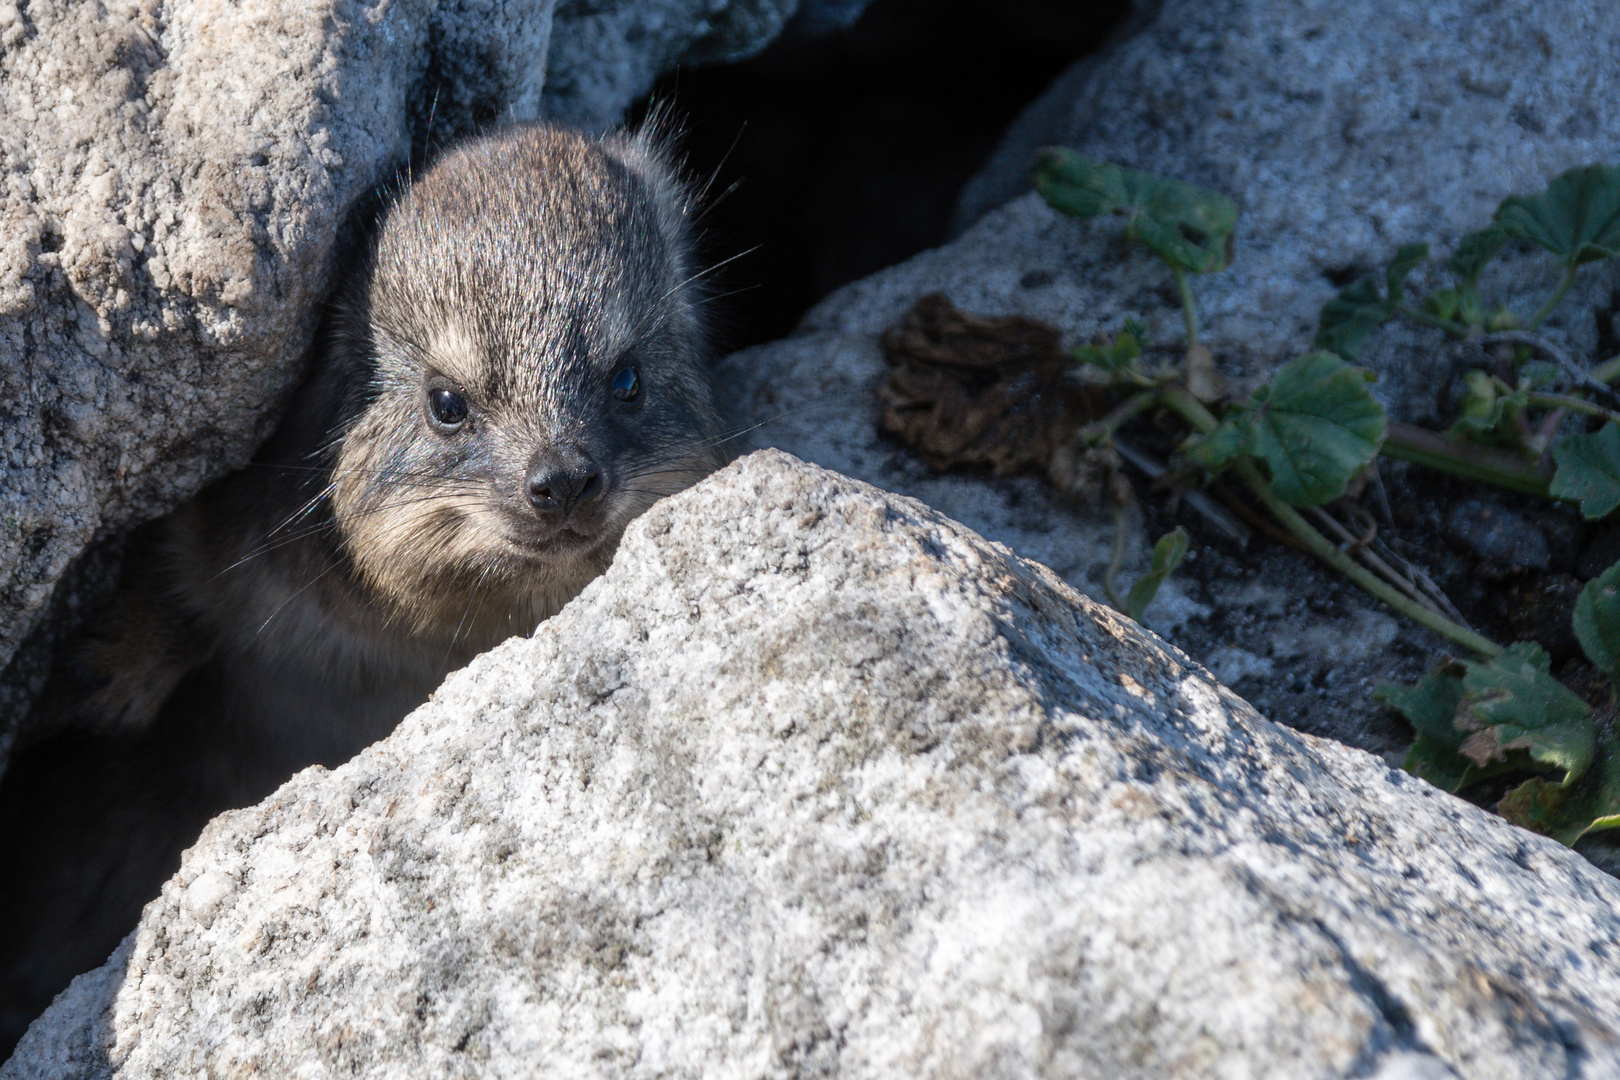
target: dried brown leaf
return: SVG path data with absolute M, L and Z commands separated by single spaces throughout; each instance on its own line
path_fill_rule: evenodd
M 1076 388 L 1062 379 L 1072 362 L 1062 349 L 1056 329 L 1023 317 L 979 317 L 959 311 L 942 295 L 932 294 L 919 300 L 900 325 L 883 335 L 884 353 L 893 370 L 879 394 L 884 406 L 880 429 L 910 447 L 935 469 L 966 465 L 989 466 L 1002 475 L 1030 468 L 1046 470 L 1055 452 L 1086 422 L 1103 414 L 1107 393 L 1099 388 Z

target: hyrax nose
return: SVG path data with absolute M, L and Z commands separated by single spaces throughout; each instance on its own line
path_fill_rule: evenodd
M 532 461 L 526 478 L 528 499 L 534 510 L 543 516 L 566 516 L 577 507 L 600 496 L 604 487 L 600 468 L 587 456 L 581 453 L 563 455 L 543 452 L 537 454 Z

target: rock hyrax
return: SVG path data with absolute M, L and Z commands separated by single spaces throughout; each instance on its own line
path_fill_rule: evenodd
M 719 464 L 689 221 L 691 197 L 650 135 L 616 134 L 596 141 L 556 127 L 523 125 L 451 150 L 388 206 L 364 270 L 341 290 L 309 376 L 257 460 L 161 522 L 139 546 L 115 614 L 82 656 L 95 691 L 77 704 L 99 730 L 56 737 L 17 755 L 0 791 L 0 1048 L 6 1048 L 73 975 L 102 963 L 212 814 L 256 800 L 308 763 L 335 765 L 387 732 L 456 666 L 510 635 L 530 632 L 605 568 L 627 523 L 657 499 L 693 483 Z

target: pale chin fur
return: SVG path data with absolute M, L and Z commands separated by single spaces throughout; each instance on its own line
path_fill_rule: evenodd
M 566 539 L 534 545 L 512 535 L 486 492 L 474 490 L 435 494 L 430 511 L 409 500 L 391 508 L 387 495 L 367 497 L 365 483 L 340 480 L 334 485 L 333 508 L 339 534 L 364 583 L 375 593 L 379 604 L 421 637 L 459 642 L 463 648 L 484 649 L 513 634 L 526 634 L 557 612 L 609 566 L 626 527 L 659 499 L 683 490 L 715 469 L 715 456 L 707 450 L 695 450 L 688 461 L 658 468 L 654 483 L 638 483 L 635 472 L 629 475 L 630 490 L 614 493 L 612 510 L 592 543 Z M 343 468 L 341 454 L 338 475 L 359 477 L 360 473 Z

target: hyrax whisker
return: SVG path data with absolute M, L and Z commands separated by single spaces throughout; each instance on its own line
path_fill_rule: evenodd
M 671 287 L 665 298 L 674 295 L 698 281 L 716 272 L 730 263 L 742 258 L 759 250 L 762 245 L 755 245 L 690 275 Z
M 699 268 L 692 237 L 693 192 L 677 177 L 655 127 L 593 139 L 552 125 L 515 125 L 445 150 L 433 165 L 385 184 L 386 205 L 357 264 L 331 301 L 307 378 L 256 460 L 130 541 L 125 585 L 73 669 L 61 685 L 75 715 L 110 732 L 20 749 L 0 786 L 0 813 L 21 824 L 0 841 L 0 1025 L 24 1023 L 76 974 L 104 961 L 211 815 L 258 799 L 308 763 L 336 765 L 387 732 L 455 667 L 514 633 L 530 633 L 607 567 L 627 523 L 655 500 L 691 484 L 720 464 L 725 433 L 707 387 L 703 282 L 717 267 Z M 96 803 L 63 809 L 64 791 L 95 792 Z M 21 1032 L 0 1026 L 0 1052 Z

